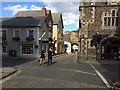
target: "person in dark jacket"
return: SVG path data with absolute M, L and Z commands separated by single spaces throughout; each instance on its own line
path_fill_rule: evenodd
M 40 58 L 40 66 L 43 62 L 44 64 L 45 58 L 44 50 L 42 50 Z
M 52 55 L 53 53 L 51 47 L 48 51 L 48 61 L 47 66 L 49 66 L 49 64 L 52 64 Z

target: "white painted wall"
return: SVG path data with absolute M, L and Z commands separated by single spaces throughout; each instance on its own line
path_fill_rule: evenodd
M 68 48 L 67 46 L 67 51 L 65 52 L 70 53 L 71 53 L 71 43 L 67 41 L 64 41 L 64 45 L 67 44 Z

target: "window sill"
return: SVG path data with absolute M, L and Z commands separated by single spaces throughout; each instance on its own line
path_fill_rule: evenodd
M 13 37 L 13 40 L 18 41 L 20 40 L 20 37 Z
M 29 41 L 33 41 L 35 39 L 32 37 L 27 37 L 26 40 Z
M 105 26 L 107 27 L 103 26 L 102 25 L 101 29 L 116 29 L 118 27 L 116 26 Z

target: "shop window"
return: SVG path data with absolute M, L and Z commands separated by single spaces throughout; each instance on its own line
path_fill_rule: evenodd
M 33 51 L 34 47 L 33 49 L 33 44 L 22 44 L 22 54 L 33 54 Z

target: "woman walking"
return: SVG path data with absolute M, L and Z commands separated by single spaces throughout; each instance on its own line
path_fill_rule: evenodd
M 40 58 L 40 65 L 43 64 L 44 64 L 45 58 L 44 50 L 42 50 Z

